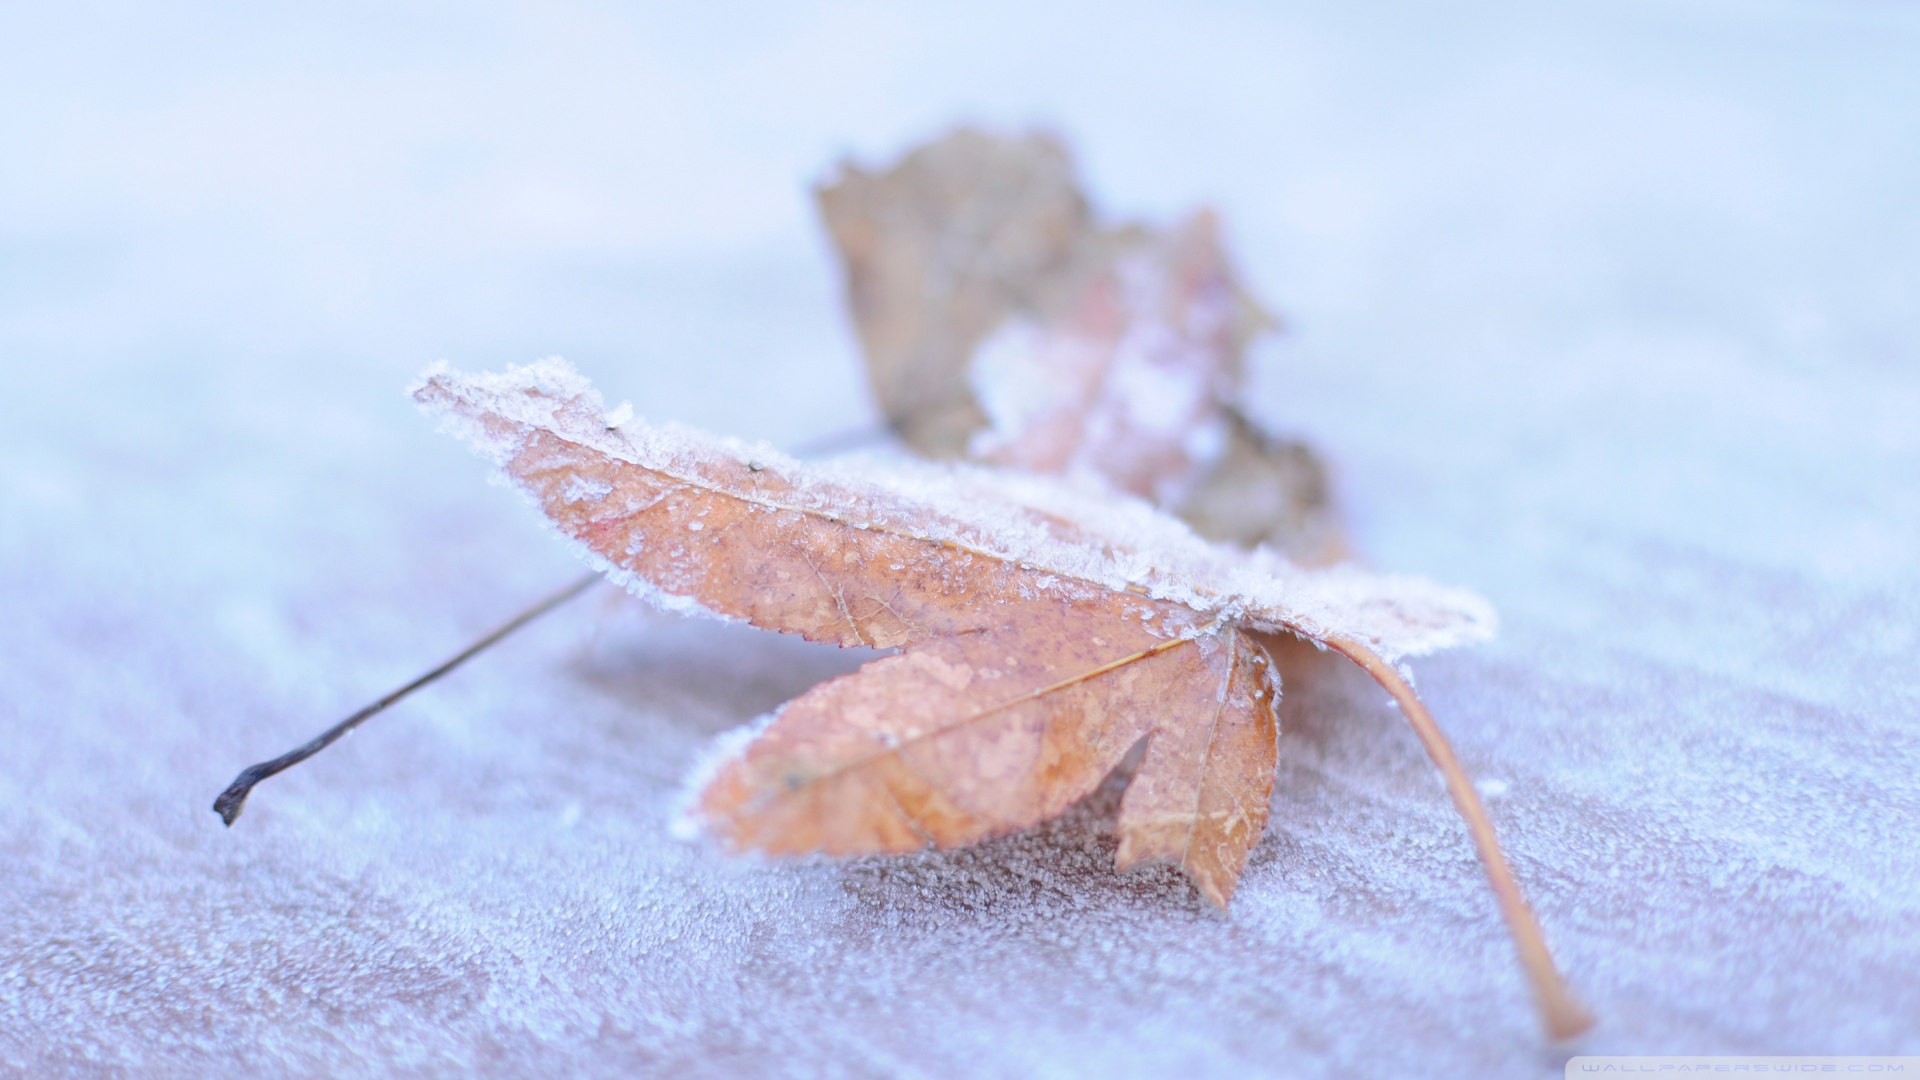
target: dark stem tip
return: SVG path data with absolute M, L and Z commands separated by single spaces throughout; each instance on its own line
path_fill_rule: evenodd
M 229 828 L 239 815 L 252 788 L 263 780 L 316 755 L 372 716 L 451 671 L 467 660 L 522 626 L 584 591 L 601 579 L 598 571 L 585 575 L 480 639 L 446 662 L 358 711 L 301 746 L 279 757 L 250 766 L 240 772 L 231 784 L 214 800 L 213 809 Z
M 214 801 L 212 808 L 220 817 L 225 826 L 231 827 L 244 808 L 245 802 L 253 787 L 268 774 L 261 773 L 257 765 L 242 771 L 228 787 Z

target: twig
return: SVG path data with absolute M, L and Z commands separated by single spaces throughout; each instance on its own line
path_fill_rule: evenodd
M 263 780 L 319 753 L 363 722 L 422 687 L 449 673 L 464 662 L 518 629 L 583 592 L 603 578 L 596 572 L 582 577 L 524 611 L 437 667 L 361 709 L 305 744 L 276 758 L 246 767 L 214 802 L 213 809 L 228 827 L 238 817 L 252 788 Z

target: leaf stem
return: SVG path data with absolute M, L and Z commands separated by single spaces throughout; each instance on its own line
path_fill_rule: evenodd
M 1465 820 L 1531 985 L 1545 1026 L 1553 1039 L 1569 1039 L 1586 1031 L 1595 1023 L 1592 1017 L 1575 998 L 1555 966 L 1534 913 L 1523 898 L 1479 796 L 1438 725 L 1413 690 L 1391 664 L 1359 640 L 1339 635 L 1330 635 L 1322 639 L 1327 646 L 1354 661 L 1395 699 L 1443 777 L 1457 810 Z
M 263 780 L 319 753 L 369 718 L 453 670 L 463 663 L 521 627 L 585 591 L 603 577 L 598 571 L 583 576 L 524 611 L 440 665 L 361 709 L 303 745 L 276 758 L 246 767 L 214 802 L 213 808 L 227 826 L 231 826 L 242 810 L 252 788 Z

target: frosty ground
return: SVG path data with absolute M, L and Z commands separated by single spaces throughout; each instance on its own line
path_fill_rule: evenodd
M 838 865 L 730 862 L 667 835 L 682 776 L 713 738 L 863 658 L 588 596 L 261 792 L 230 832 L 207 807 L 238 766 L 288 748 L 570 578 L 577 566 L 480 464 L 418 417 L 400 389 L 435 358 L 477 370 L 557 352 L 646 415 L 787 444 L 872 423 L 832 269 L 805 193 L 839 152 L 877 160 L 955 118 L 1048 123 L 1071 136 L 1102 205 L 1136 216 L 1216 204 L 1247 276 L 1291 325 L 1257 357 L 1257 414 L 1326 451 L 1358 545 L 1375 565 L 1475 587 L 1502 610 L 1496 643 L 1417 662 L 1418 684 L 1483 787 L 1562 966 L 1602 1019 L 1585 1052 L 1920 1053 L 1920 544 L 1920 20 L 1897 6 L 1683 4 L 1429 14 L 1419 9 L 1096 9 L 910 16 L 848 8 L 714 23 L 571 8 L 266 16 L 223 11 L 10 13 L 0 55 L 0 797 L 0 1067 L 24 1074 L 1295 1075 L 1555 1075 L 1569 1050 L 1544 1047 L 1470 846 L 1411 734 L 1358 672 L 1309 667 L 1288 683 L 1273 823 L 1225 917 L 1171 873 L 1111 874 L 1111 789 L 1055 824 L 966 851 Z

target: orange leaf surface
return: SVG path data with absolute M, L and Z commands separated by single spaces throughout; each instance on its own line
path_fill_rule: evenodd
M 1157 860 L 1179 865 L 1211 901 L 1225 907 L 1266 820 L 1276 761 L 1278 677 L 1259 634 L 1293 633 L 1350 655 L 1398 696 L 1443 770 L 1459 768 L 1391 664 L 1398 657 L 1487 637 L 1493 613 L 1470 592 L 1345 568 L 1305 571 L 1262 549 L 1249 553 L 1210 544 L 1144 503 L 1042 477 L 969 467 L 864 462 L 805 465 L 770 450 L 675 427 L 609 426 L 598 395 L 563 361 L 549 360 L 501 374 L 461 375 L 437 366 L 414 396 L 487 454 L 598 567 L 670 610 L 699 611 L 825 642 L 900 650 L 795 698 L 715 764 L 694 797 L 691 817 L 733 850 L 844 855 L 958 846 L 1029 826 L 1065 811 L 1144 743 L 1118 819 L 1120 868 Z M 1465 780 L 1451 789 L 1469 823 L 1542 1000 L 1564 1029 L 1577 1019 Z

